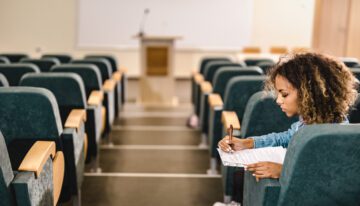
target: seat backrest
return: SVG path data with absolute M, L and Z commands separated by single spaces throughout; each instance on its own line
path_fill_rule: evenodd
M 1 132 L 0 133 L 0 199 L 2 204 L 0 205 L 12 205 L 12 201 L 11 194 L 12 194 L 10 186 L 11 181 L 14 179 L 14 175 L 12 169 L 10 159 L 6 145 L 4 138 Z
M 20 62 L 20 60 L 24 58 L 28 58 L 28 55 L 27 54 L 17 53 L 2 53 L 4 54 L 0 54 L 0 56 L 6 57 L 11 63 L 15 63 Z
M 359 65 L 359 60 L 357 58 L 349 57 L 344 57 L 340 58 L 343 63 L 348 67 L 350 68 L 355 67 Z
M 349 113 L 348 118 L 350 123 L 360 123 L 360 94 L 358 94 L 357 100 L 355 102 L 349 110 Z
M 360 81 L 360 68 L 351 68 L 351 70 L 355 77 Z
M 0 72 L 0 87 L 8 87 L 9 85 L 7 78 L 2 74 Z
M 238 76 L 230 79 L 230 80 L 225 89 L 224 102 L 223 111 L 235 111 L 240 121 L 242 120 L 246 105 L 250 97 L 255 93 L 262 90 L 264 82 L 266 77 L 264 76 Z
M 0 64 L 10 64 L 11 63 L 9 59 L 7 57 L 1 56 L 0 57 Z
M 26 58 L 21 60 L 22 63 L 31 63 L 37 65 L 41 72 L 49 72 L 52 66 L 59 65 L 60 63 L 57 59 L 53 58 L 39 59 L 32 59 Z
M 40 70 L 36 65 L 28 63 L 13 63 L 15 64 L 10 64 L 8 65 L 4 64 L 0 64 L 0 73 L 4 75 L 7 79 L 9 83 L 10 86 L 18 86 L 21 78 L 24 74 L 29 73 L 40 73 Z
M 92 64 L 96 66 L 100 72 L 102 79 L 102 83 L 104 82 L 111 77 L 111 66 L 108 60 L 104 59 L 85 59 L 81 60 L 74 60 L 70 62 L 73 64 Z
M 206 81 L 210 81 L 212 83 L 214 75 L 215 75 L 216 71 L 225 66 L 230 66 L 237 67 L 241 68 L 243 66 L 237 63 L 227 62 L 215 63 L 215 62 L 213 63 L 209 63 L 209 64 L 208 68 L 207 66 L 204 72 L 204 80 Z
M 86 109 L 87 105 L 85 94 L 85 90 L 83 82 L 80 76 L 74 73 L 41 73 L 39 74 L 28 74 L 23 77 L 20 82 L 20 86 L 38 87 L 47 89 L 53 93 L 57 101 L 60 111 L 63 126 L 67 118 L 72 109 Z
M 224 95 L 226 86 L 231 78 L 238 76 L 255 75 L 262 75 L 263 73 L 261 69 L 257 67 L 253 66 L 254 67 L 232 67 L 224 66 L 226 67 L 222 67 L 219 71 L 218 69 L 215 74 L 212 83 L 213 81 L 213 93 L 218 93 L 224 99 Z
M 117 71 L 118 63 L 117 59 L 114 56 L 110 55 L 87 55 L 86 54 L 85 59 L 90 59 L 103 58 L 107 59 L 110 63 L 111 64 L 111 68 L 112 72 L 113 72 Z
M 274 97 L 266 92 L 261 91 L 257 92 L 250 97 L 246 106 L 241 125 L 241 137 L 246 137 L 257 136 L 267 134 L 273 132 L 281 132 L 285 131 L 289 129 L 292 123 L 298 121 L 297 117 L 288 118 L 276 103 Z
M 351 125 L 329 124 L 308 125 L 302 128 L 294 135 L 289 144 L 283 167 L 281 176 L 279 180 L 281 187 L 278 203 L 279 206 L 292 205 L 323 205 L 358 205 L 360 194 L 360 180 L 359 176 L 360 166 L 360 125 L 356 124 Z
M 275 65 L 275 64 L 274 62 L 265 61 L 261 62 L 260 62 L 255 65 L 259 67 L 263 70 L 264 74 L 267 74 L 271 67 Z
M 206 57 L 208 58 L 203 58 L 200 64 L 200 68 L 199 72 L 202 74 L 204 74 L 204 71 L 207 64 L 213 61 L 219 61 L 230 62 L 232 61 L 228 58 L 224 57 Z
M 244 61 L 247 66 L 256 66 L 258 63 L 263 62 L 268 62 L 273 63 L 275 62 L 271 59 L 267 58 L 246 58 Z
M 82 79 L 83 80 L 86 92 L 86 97 L 88 100 L 88 98 L 93 90 L 102 90 L 102 84 L 101 76 L 100 72 L 96 66 L 91 64 L 63 64 L 65 65 L 61 65 L 52 67 L 51 72 L 74 73 L 78 74 Z
M 7 145 L 14 140 L 21 139 L 32 139 L 36 138 L 38 139 L 58 141 L 62 130 L 60 115 L 56 99 L 50 91 L 42 88 L 20 87 L 6 87 L 4 88 L 0 88 L 0 128 L 5 138 Z
M 44 59 L 51 58 L 56 58 L 61 64 L 68 63 L 72 60 L 72 57 L 70 55 L 66 54 L 46 54 L 41 56 L 43 57 L 41 58 L 46 58 Z

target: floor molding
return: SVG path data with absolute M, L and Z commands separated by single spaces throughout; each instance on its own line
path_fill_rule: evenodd
M 208 148 L 200 148 L 199 146 L 195 145 L 101 145 L 100 149 L 117 150 L 208 150 Z
M 84 175 L 87 177 L 135 177 L 154 178 L 221 178 L 221 175 L 217 175 L 199 174 L 191 174 L 173 173 L 85 173 Z
M 128 125 L 129 126 L 114 125 L 112 128 L 113 131 L 120 131 L 124 130 L 133 131 L 195 131 L 195 132 L 200 130 L 194 129 L 192 129 L 185 126 L 168 126 L 150 125 Z

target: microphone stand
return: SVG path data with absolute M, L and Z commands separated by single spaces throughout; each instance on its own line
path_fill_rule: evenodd
M 144 29 L 146 18 L 150 11 L 147 7 L 144 11 L 142 19 L 140 26 L 139 33 L 138 32 L 138 37 L 142 37 L 146 34 L 144 34 Z

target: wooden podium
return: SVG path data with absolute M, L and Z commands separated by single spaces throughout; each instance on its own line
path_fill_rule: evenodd
M 174 62 L 174 42 L 181 37 L 169 36 L 143 36 L 139 38 L 141 46 L 141 66 L 140 89 L 140 94 L 138 100 L 144 106 L 166 107 L 171 106 L 175 106 L 179 103 L 175 94 Z

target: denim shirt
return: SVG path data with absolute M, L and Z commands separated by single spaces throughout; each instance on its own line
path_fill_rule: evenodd
M 298 121 L 292 124 L 290 128 L 286 131 L 278 133 L 272 133 L 260 136 L 248 137 L 253 139 L 254 141 L 254 148 L 269 147 L 281 146 L 285 148 L 287 148 L 290 141 L 294 134 L 301 128 L 306 124 L 304 122 L 301 116 Z M 349 123 L 347 119 L 346 119 L 341 123 L 343 124 L 347 124 Z

